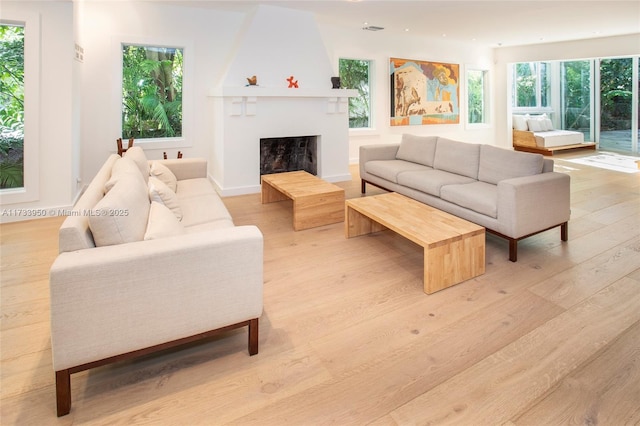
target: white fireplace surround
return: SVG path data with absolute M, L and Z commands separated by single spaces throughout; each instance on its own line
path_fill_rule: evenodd
M 350 180 L 348 160 L 348 97 L 357 95 L 357 91 L 342 89 L 312 89 L 244 87 L 215 89 L 210 95 L 213 106 L 214 145 L 209 174 L 221 195 L 228 196 L 260 192 L 260 139 L 267 138 L 317 135 L 317 159 L 318 177 L 331 182 Z
M 259 5 L 247 18 L 234 44 L 235 50 L 224 77 L 214 86 L 209 94 L 212 115 L 213 137 L 209 174 L 222 196 L 260 192 L 260 139 L 317 135 L 317 157 L 318 177 L 333 182 L 351 179 L 348 166 L 349 158 L 348 97 L 358 95 L 356 90 L 332 89 L 331 77 L 337 76 L 337 64 L 331 62 L 312 13 L 267 5 Z M 247 86 L 247 77 L 257 75 L 257 86 Z M 289 88 L 287 80 L 291 77 L 298 82 L 299 88 Z

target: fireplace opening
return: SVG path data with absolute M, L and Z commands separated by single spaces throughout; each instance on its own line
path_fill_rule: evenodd
M 299 137 L 287 137 L 265 138 L 260 139 L 260 175 L 294 171 L 304 171 L 317 176 L 317 136 L 301 136 Z

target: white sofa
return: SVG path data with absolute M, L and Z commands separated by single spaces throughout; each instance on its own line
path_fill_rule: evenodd
M 258 320 L 263 310 L 263 236 L 256 226 L 235 226 L 222 201 L 207 178 L 207 162 L 202 159 L 189 159 L 148 161 L 140 147 L 132 147 L 121 158 L 114 154 L 108 158 L 59 230 L 59 253 L 50 270 L 52 363 L 56 374 L 57 416 L 68 414 L 71 406 L 70 375 L 94 367 L 205 338 L 221 331 L 248 325 L 249 354 L 258 353 Z
M 509 243 L 509 260 L 517 262 L 517 242 L 534 234 L 561 226 L 561 240 L 566 241 L 568 237 L 568 222 L 570 215 L 570 175 L 553 171 L 553 161 L 540 155 L 498 148 L 490 145 L 466 143 L 435 136 L 417 136 L 404 134 L 400 143 L 390 144 L 364 145 L 360 147 L 359 169 L 362 182 L 362 193 L 366 193 L 366 183 L 399 193 L 484 227 L 489 232 L 507 239 Z

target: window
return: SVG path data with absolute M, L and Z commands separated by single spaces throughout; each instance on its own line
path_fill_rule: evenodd
M 549 94 L 550 90 L 549 79 L 549 64 L 544 62 L 528 62 L 526 63 L 517 63 L 514 67 L 514 77 L 513 104 L 514 108 L 521 108 L 538 109 L 550 107 L 550 101 Z
M 24 26 L 18 25 L 0 25 L 0 189 L 19 188 L 24 187 Z
M 468 113 L 467 122 L 470 124 L 484 124 L 488 123 L 488 81 L 487 77 L 488 71 L 484 70 L 470 69 L 467 72 L 467 107 Z
M 183 110 L 182 106 L 183 98 L 183 48 L 122 44 L 122 61 L 123 65 L 122 80 L 122 132 L 123 138 L 145 139 L 178 138 L 183 136 Z
M 592 140 L 591 133 L 591 128 L 593 104 L 591 101 L 593 90 L 592 76 L 593 61 L 567 61 L 561 63 L 561 89 L 562 91 L 560 120 L 562 129 L 584 132 L 586 142 Z
M 370 78 L 371 61 L 367 60 L 349 59 L 339 59 L 339 74 L 341 81 L 341 87 L 350 89 L 354 89 L 358 91 L 359 96 L 349 98 L 349 129 L 362 128 L 372 128 L 371 111 Z

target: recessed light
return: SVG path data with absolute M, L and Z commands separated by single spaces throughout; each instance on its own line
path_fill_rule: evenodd
M 404 30 L 405 32 L 409 32 L 411 30 L 409 28 L 405 28 Z
M 447 36 L 444 32 L 442 35 L 442 37 L 446 37 Z

